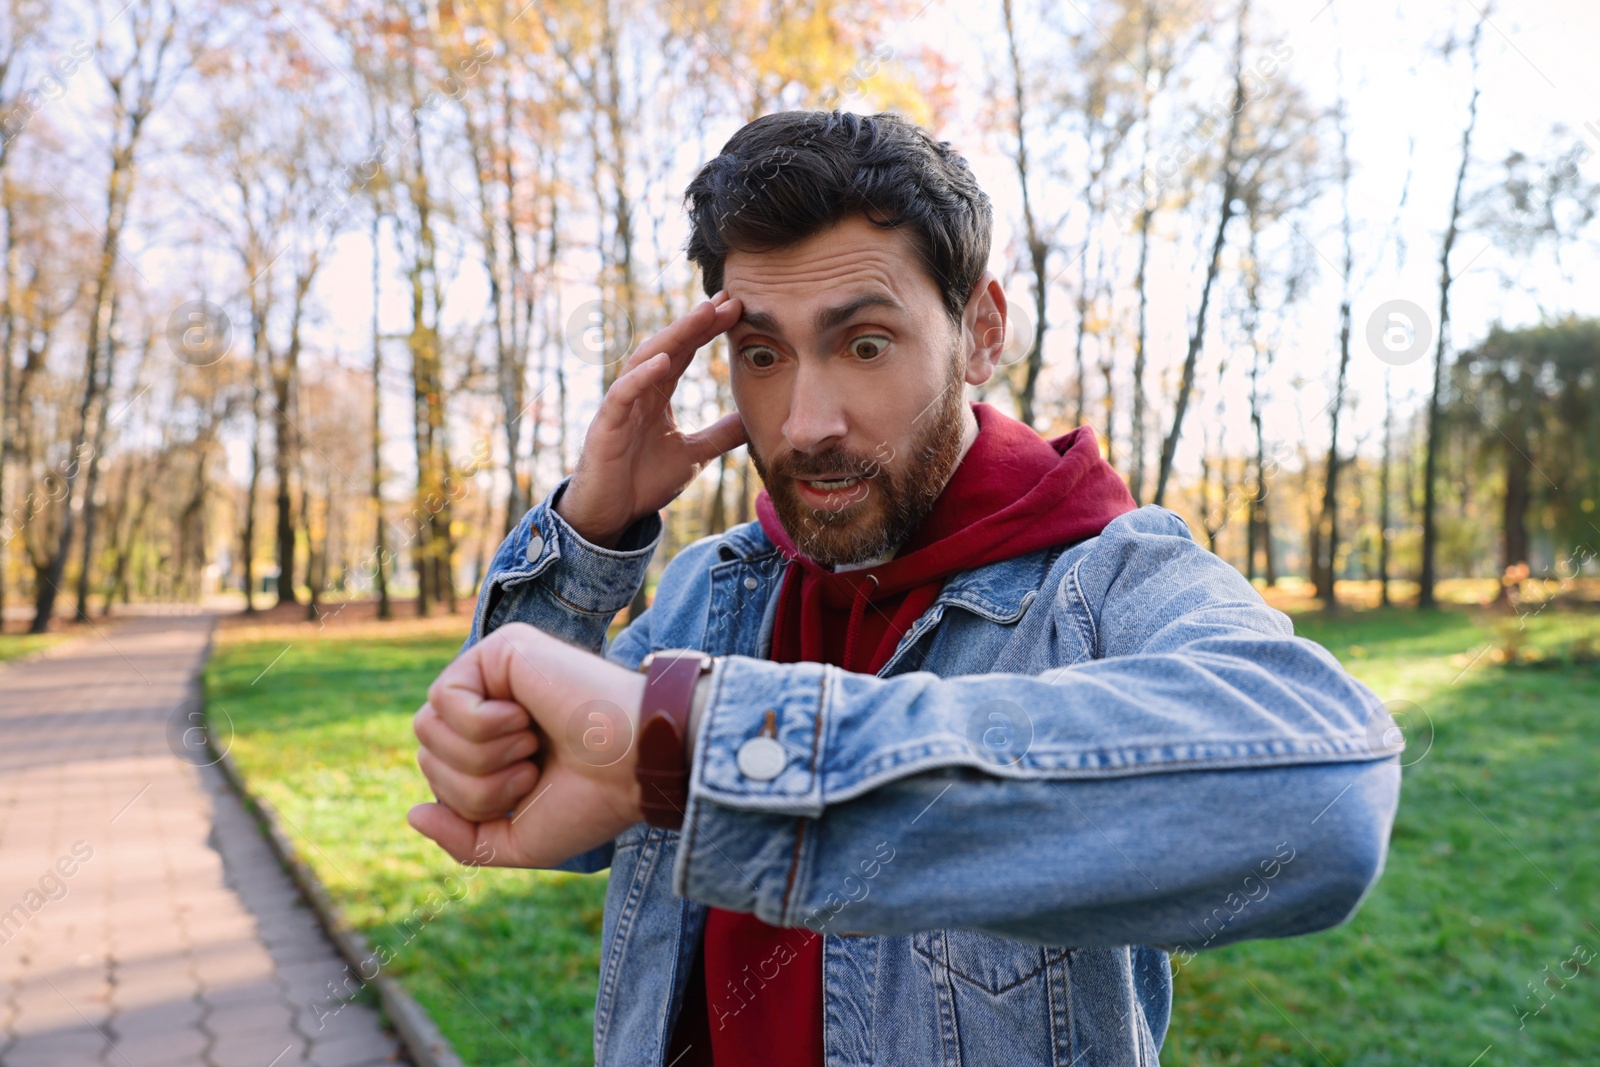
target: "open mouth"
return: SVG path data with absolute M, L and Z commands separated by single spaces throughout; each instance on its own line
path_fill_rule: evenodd
M 796 483 L 804 497 L 816 504 L 844 504 L 860 498 L 863 494 L 867 479 L 861 476 L 848 476 L 840 478 L 808 479 L 796 478 Z

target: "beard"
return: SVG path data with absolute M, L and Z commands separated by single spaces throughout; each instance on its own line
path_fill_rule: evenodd
M 752 445 L 749 455 L 769 494 L 780 521 L 801 553 L 826 568 L 857 564 L 888 555 L 905 542 L 926 519 L 956 467 L 961 454 L 965 392 L 961 365 L 956 363 L 939 396 L 923 415 L 907 455 L 897 457 L 886 444 L 869 456 L 838 447 L 811 455 L 791 451 L 767 464 Z M 803 501 L 796 480 L 845 471 L 862 478 L 854 487 L 838 493 L 839 500 L 821 508 Z

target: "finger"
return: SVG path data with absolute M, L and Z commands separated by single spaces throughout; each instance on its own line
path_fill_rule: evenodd
M 413 727 L 418 740 L 445 764 L 463 772 L 483 776 L 501 770 L 532 755 L 539 749 L 539 735 L 530 728 L 485 742 L 476 742 L 463 737 L 449 727 L 430 704 L 425 704 L 414 718 Z
M 698 350 L 729 330 L 738 321 L 743 307 L 737 298 L 726 297 L 714 309 L 714 315 L 703 332 L 690 338 L 676 349 L 665 349 L 672 361 L 674 382 L 689 366 Z
M 736 299 L 728 298 L 714 309 L 715 313 L 699 333 L 684 336 L 676 347 L 660 342 L 661 334 L 641 345 L 605 394 L 595 423 L 610 431 L 624 427 L 634 412 L 634 404 L 652 394 L 663 406 L 669 400 L 678 382 L 700 348 L 727 330 L 737 321 L 740 305 Z
M 706 428 L 684 437 L 684 444 L 695 463 L 706 463 L 748 441 L 746 430 L 739 413 L 735 412 L 725 416 Z
M 425 747 L 417 753 L 417 763 L 438 800 L 466 819 L 480 822 L 503 816 L 535 789 L 539 779 L 539 769 L 532 761 L 523 761 L 488 775 L 475 775 L 460 771 L 448 765 Z
M 716 307 L 714 316 L 703 332 L 687 339 L 684 344 L 675 349 L 669 348 L 661 350 L 668 357 L 669 368 L 654 381 L 655 388 L 663 400 L 670 398 L 679 380 L 691 364 L 699 349 L 730 329 L 738 319 L 741 307 L 737 298 L 728 298 Z
M 503 679 L 484 669 L 484 660 L 492 644 L 505 639 L 498 630 L 493 635 L 475 645 L 447 666 L 429 687 L 428 703 L 450 729 L 465 739 L 479 742 L 490 741 L 531 728 L 532 720 L 525 708 L 514 701 L 506 699 L 510 694 Z
M 473 855 L 479 831 L 479 825 L 465 819 L 444 805 L 436 803 L 425 803 L 413 806 L 407 813 L 407 821 L 413 828 L 438 844 L 453 857 L 463 863 Z
M 497 698 L 482 700 L 469 709 L 463 708 L 459 699 L 453 701 L 449 695 L 444 695 L 443 704 L 426 701 L 413 718 L 414 733 L 426 722 L 433 728 L 447 730 L 456 736 L 474 743 L 486 743 L 514 737 L 531 729 L 532 721 L 525 708 L 514 700 Z M 464 715 L 472 732 L 469 736 L 456 730 L 455 725 Z M 418 733 L 418 740 L 425 739 Z
M 596 424 L 608 430 L 624 429 L 632 416 L 634 404 L 653 390 L 659 390 L 662 403 L 671 396 L 671 388 L 665 385 L 671 370 L 670 356 L 663 352 L 658 352 L 615 381 L 607 391 L 595 420 Z
M 679 351 L 686 346 L 692 346 L 691 351 L 705 342 L 701 338 L 716 318 L 719 302 L 725 303 L 726 294 L 724 290 L 697 305 L 661 331 L 642 342 L 621 369 L 625 372 L 657 353 Z
M 426 803 L 413 806 L 407 813 L 407 821 L 415 830 L 436 843 L 460 863 L 479 866 L 528 866 L 512 835 L 509 820 L 502 818 L 484 823 L 472 823 L 441 804 Z

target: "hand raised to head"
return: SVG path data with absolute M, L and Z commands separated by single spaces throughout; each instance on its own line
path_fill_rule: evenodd
M 677 425 L 670 405 L 673 392 L 698 349 L 729 329 L 741 315 L 741 302 L 720 292 L 638 346 L 624 364 L 589 427 L 577 468 L 555 510 L 587 541 L 612 548 L 635 520 L 660 510 L 678 496 L 704 466 L 747 440 L 739 415 L 732 412 L 701 431 L 686 434 Z

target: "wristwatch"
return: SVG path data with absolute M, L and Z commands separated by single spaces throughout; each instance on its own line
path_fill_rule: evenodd
M 636 777 L 641 789 L 640 808 L 650 826 L 680 829 L 687 801 L 690 772 L 686 752 L 688 725 L 695 688 L 700 676 L 713 668 L 714 657 L 696 650 L 666 650 L 649 653 L 637 668 L 647 676 L 641 709 Z

